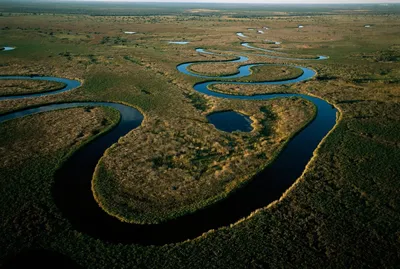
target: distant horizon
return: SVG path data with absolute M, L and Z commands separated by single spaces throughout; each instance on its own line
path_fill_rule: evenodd
M 186 4 L 194 3 L 198 4 L 199 3 L 214 4 L 212 3 L 221 4 L 266 4 L 264 5 L 273 4 L 314 4 L 318 5 L 345 4 L 383 4 L 381 5 L 390 4 L 400 4 L 400 0 L 340 0 L 330 0 L 326 1 L 320 0 L 248 0 L 250 1 L 242 0 L 189 0 L 191 1 L 183 0 L 63 0 L 59 1 L 55 0 L 15 0 L 12 2 L 78 2 L 99 2 L 122 3 L 188 3 Z

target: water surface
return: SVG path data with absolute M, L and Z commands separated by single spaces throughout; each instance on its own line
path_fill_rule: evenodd
M 15 47 L 11 47 L 5 46 L 7 47 L 2 47 L 2 49 L 0 51 L 10 51 L 15 49 Z
M 227 132 L 232 132 L 236 131 L 243 132 L 251 132 L 253 128 L 251 127 L 252 122 L 250 118 L 245 115 L 235 111 L 223 111 L 221 112 L 215 112 L 207 116 L 208 121 L 212 124 L 218 129 Z
M 189 41 L 170 41 L 167 43 L 171 44 L 175 44 L 184 45 L 190 43 Z

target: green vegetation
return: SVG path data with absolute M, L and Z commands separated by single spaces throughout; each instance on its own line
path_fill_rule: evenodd
M 267 66 L 255 66 L 251 68 L 252 73 L 251 76 L 242 78 L 237 81 L 279 81 L 297 78 L 303 74 L 302 70 L 298 68 L 290 66 L 271 66 L 265 65 Z
M 235 95 L 254 95 L 268 93 L 279 93 L 296 92 L 296 86 L 288 85 L 270 85 L 266 86 L 254 85 L 244 85 L 232 84 L 226 83 L 228 84 L 213 84 L 208 86 L 209 90 L 224 93 Z
M 295 52 L 294 53 L 290 51 L 286 50 L 286 51 L 277 50 L 275 46 L 277 45 L 270 46 L 272 45 L 265 47 L 265 45 L 255 45 L 250 43 L 250 45 L 255 48 L 246 48 L 247 52 L 245 53 L 257 53 L 261 55 L 268 55 L 272 57 L 281 57 L 296 60 L 314 60 L 320 58 L 317 56 L 313 56 L 304 54 L 300 54 Z M 264 51 L 260 49 L 267 49 L 270 51 Z M 283 47 L 279 47 L 280 50 Z M 265 42 L 264 40 L 263 43 Z M 304 46 L 307 47 L 309 46 Z
M 256 6 L 212 5 L 206 9 L 200 4 L 161 6 L 153 9 L 145 5 L 132 6 L 119 4 L 112 8 L 106 4 L 59 3 L 56 8 L 50 3 L 13 3 L 0 1 L 0 33 L 3 45 L 17 46 L 15 51 L 1 52 L 0 75 L 50 75 L 82 80 L 83 86 L 73 91 L 53 96 L 1 102 L 0 113 L 48 103 L 86 100 L 123 102 L 139 108 L 146 115 L 142 126 L 121 139 L 100 163 L 96 189 L 104 206 L 118 208 L 125 218 L 134 218 L 129 208 L 121 206 L 124 201 L 132 201 L 130 205 L 144 210 L 141 221 L 153 221 L 196 208 L 209 198 L 236 188 L 270 160 L 283 144 L 273 142 L 280 137 L 288 138 L 314 115 L 308 103 L 300 99 L 286 99 L 260 102 L 221 100 L 194 93 L 192 87 L 199 79 L 180 74 L 176 69 L 177 64 L 188 61 L 205 61 L 226 60 L 226 56 L 197 54 L 193 49 L 201 47 L 215 51 L 250 51 L 240 46 L 236 32 L 244 32 L 258 48 L 265 39 L 282 40 L 282 51 L 295 55 L 330 55 L 327 61 L 292 61 L 249 55 L 249 62 L 304 65 L 317 70 L 318 76 L 312 80 L 288 86 L 214 85 L 215 89 L 234 93 L 297 92 L 315 95 L 328 101 L 340 109 L 340 122 L 319 148 L 304 174 L 278 201 L 231 226 L 218 229 L 193 240 L 162 246 L 121 245 L 103 242 L 76 231 L 55 205 L 51 191 L 55 171 L 70 153 L 116 122 L 115 111 L 100 109 L 71 109 L 37 115 L 0 124 L 0 180 L 0 268 L 7 259 L 27 248 L 45 249 L 61 253 L 87 268 L 371 268 L 397 268 L 400 261 L 399 229 L 400 225 L 399 200 L 400 75 L 398 58 L 400 50 L 399 5 L 344 6 L 311 6 L 293 7 L 272 6 L 266 10 Z M 252 134 L 225 134 L 218 131 L 204 119 L 208 112 L 232 109 L 251 115 L 258 127 Z M 217 157 L 222 164 L 235 154 L 236 158 L 231 171 L 238 179 L 227 187 L 228 177 L 216 177 L 208 186 L 202 168 L 210 168 Z M 141 203 L 133 194 L 148 198 L 140 190 L 168 195 L 159 199 L 150 196 L 149 203 Z M 241 163 L 257 151 L 267 153 L 264 160 L 255 158 L 251 164 Z M 269 26 L 264 36 L 245 29 Z M 267 76 L 269 71 L 263 67 L 249 79 Z M 188 45 L 171 45 L 168 40 L 191 40 Z M 212 152 L 214 140 L 220 142 L 220 153 Z M 122 31 L 136 31 L 136 35 L 124 35 Z M 265 139 L 266 145 L 257 148 L 261 139 Z M 191 190 L 198 200 L 189 200 Z M 161 214 L 165 200 L 166 216 Z M 299 23 L 306 26 L 300 30 L 296 28 Z M 179 206 L 171 204 L 175 197 Z M 187 181 L 178 181 L 187 174 Z M 207 72 L 223 71 L 210 68 Z M 222 185 L 213 185 L 219 179 Z M 37 85 L 31 89 L 43 89 Z
M 16 3 L 11 0 L 4 0 L 0 6 L 0 10 L 2 15 L 12 12 L 21 13 L 19 12 L 29 13 L 36 16 L 43 14 L 52 14 L 56 13 L 71 14 L 81 14 L 93 16 L 149 16 L 148 23 L 156 22 L 160 20 L 157 16 L 162 15 L 170 16 L 173 15 L 180 15 L 205 17 L 209 19 L 219 15 L 224 15 L 236 19 L 246 19 L 272 17 L 279 17 L 317 15 L 340 15 L 344 14 L 348 15 L 383 14 L 396 14 L 400 12 L 400 8 L 397 4 L 387 5 L 363 5 L 361 10 L 359 4 L 347 4 L 313 5 L 309 4 L 295 5 L 289 5 L 269 4 L 265 6 L 244 4 L 230 4 L 208 3 L 206 8 L 202 3 L 157 3 L 155 6 L 154 3 L 125 3 L 121 2 L 117 3 L 97 3 L 79 2 L 75 3 L 66 1 L 61 3 L 57 2 L 56 8 L 53 1 L 46 1 L 35 3 L 25 0 L 20 1 Z M 179 19 L 183 21 L 187 18 L 184 17 Z
M 0 80 L 0 96 L 18 95 L 30 93 L 43 92 L 52 91 L 64 88 L 65 84 L 59 82 L 41 81 L 6 80 Z
M 277 99 L 277 100 L 254 102 L 244 102 L 222 101 L 214 104 L 213 110 L 208 112 L 234 109 L 252 117 L 254 129 L 251 133 L 223 133 L 203 122 L 179 118 L 164 122 L 160 120 L 142 127 L 132 136 L 124 139 L 124 144 L 108 150 L 100 163 L 100 168 L 93 180 L 93 189 L 97 200 L 107 212 L 127 222 L 142 223 L 159 223 L 198 210 L 224 198 L 242 185 L 247 183 L 257 171 L 269 164 L 289 139 L 294 134 L 313 118 L 314 110 L 311 104 L 300 99 Z M 268 113 L 274 115 L 274 120 L 269 120 L 259 107 L 269 106 Z M 266 128 L 270 130 L 268 136 L 263 135 Z M 133 163 L 129 155 L 136 156 Z M 265 158 L 259 158 L 261 153 Z
M 267 65 L 263 66 L 255 66 L 251 68 L 251 75 L 246 77 L 240 78 L 234 80 L 241 81 L 275 81 L 291 79 L 296 78 L 302 75 L 303 71 L 295 67 L 289 66 L 282 66 Z M 238 73 L 237 69 L 242 65 L 245 65 L 242 63 L 238 64 L 226 63 L 197 63 L 189 66 L 190 71 L 195 73 L 204 75 L 209 76 L 221 76 L 234 75 Z M 247 62 L 244 64 L 248 64 Z
M 189 70 L 192 72 L 203 75 L 210 76 L 221 76 L 234 75 L 238 73 L 238 69 L 240 65 L 244 65 L 243 64 L 223 63 L 213 62 L 215 63 L 203 63 L 199 62 L 201 63 L 196 63 L 189 66 Z
M 138 65 L 142 65 L 141 61 L 138 60 L 130 57 L 131 56 L 124 56 L 124 59 Z
M 184 95 L 191 101 L 191 102 L 195 108 L 203 112 L 208 110 L 209 106 L 206 98 L 199 94 L 194 92 L 195 93 L 189 93 Z

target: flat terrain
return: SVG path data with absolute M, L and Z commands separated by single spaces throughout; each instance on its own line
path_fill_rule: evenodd
M 289 66 L 256 66 L 251 68 L 251 78 L 247 77 L 236 79 L 236 81 L 267 81 L 284 80 L 298 77 L 302 74 L 302 70 Z M 189 70 L 195 73 L 212 76 L 216 76 L 231 75 L 236 73 L 239 66 L 244 64 L 222 63 L 207 63 L 201 64 L 194 64 L 189 67 Z
M 396 268 L 400 262 L 400 126 L 400 15 L 397 8 L 369 7 L 364 11 L 353 8 L 346 10 L 338 7 L 283 10 L 277 7 L 267 10 L 218 6 L 211 8 L 199 6 L 145 8 L 109 8 L 92 4 L 79 8 L 62 4 L 57 8 L 49 4 L 16 6 L 0 4 L 0 46 L 16 46 L 14 51 L 0 51 L 0 75 L 40 75 L 64 77 L 81 81 L 83 87 L 64 93 L 45 97 L 0 101 L 0 114 L 42 104 L 78 101 L 102 101 L 121 102 L 137 108 L 146 116 L 142 125 L 119 140 L 98 164 L 99 172 L 93 179 L 93 190 L 99 205 L 109 213 L 127 222 L 156 223 L 195 211 L 227 196 L 245 183 L 251 184 L 251 176 L 272 161 L 290 138 L 315 116 L 315 107 L 304 99 L 292 98 L 257 101 L 226 100 L 205 96 L 194 91 L 192 85 L 205 80 L 178 73 L 176 65 L 190 61 L 216 61 L 233 59 L 240 55 L 250 57 L 247 63 L 266 63 L 306 66 L 318 71 L 314 79 L 296 84 L 272 86 L 217 84 L 210 89 L 233 94 L 252 94 L 282 92 L 304 93 L 325 99 L 340 111 L 337 125 L 319 147 L 301 178 L 277 201 L 230 226 L 210 231 L 193 240 L 161 246 L 144 246 L 136 244 L 114 244 L 96 239 L 75 230 L 55 204 L 52 193 L 55 172 L 71 153 L 115 124 L 119 118 L 115 110 L 100 108 L 76 108 L 34 115 L 0 124 L 0 250 L 0 267 L 26 249 L 43 249 L 64 255 L 85 268 Z M 251 117 L 254 129 L 251 133 L 226 133 L 218 130 L 205 119 L 209 113 L 233 109 Z M 254 68 L 252 74 L 241 81 L 277 80 L 299 76 L 299 70 L 292 67 L 263 66 Z M 54 89 L 62 85 L 50 83 L 0 80 L 0 96 Z M 219 75 L 235 73 L 239 64 L 199 64 L 190 67 L 197 73 Z M 289 58 L 307 58 L 303 60 L 278 59 L 260 55 L 270 53 L 241 47 L 244 40 L 259 48 L 275 48 Z M 198 54 L 195 48 L 202 48 L 225 55 Z M 318 55 L 329 55 L 330 59 L 323 61 L 310 60 Z M 169 44 L 168 41 L 191 41 L 185 45 Z M 265 40 L 281 41 L 281 45 L 269 44 Z M 247 28 L 264 29 L 264 35 Z M 239 38 L 235 32 L 243 32 L 248 38 Z
M 156 223 L 195 211 L 225 197 L 251 178 L 257 170 L 258 171 L 272 160 L 276 153 L 292 135 L 305 125 L 313 117 L 314 109 L 310 103 L 300 99 L 282 99 L 278 100 L 253 102 L 216 101 L 209 113 L 234 109 L 252 117 L 254 129 L 251 133 L 240 133 L 232 134 L 221 132 L 210 124 L 185 118 L 169 119 L 167 123 L 159 119 L 145 126 L 124 140 L 121 144 L 109 151 L 101 163 L 101 172 L 94 182 L 94 190 L 100 203 L 107 212 L 127 222 L 144 223 Z
M 0 80 L 0 86 L 1 96 L 14 95 L 21 95 L 29 93 L 43 92 L 47 91 L 51 91 L 63 88 L 65 86 L 63 83 L 46 81 L 30 81 L 10 80 Z

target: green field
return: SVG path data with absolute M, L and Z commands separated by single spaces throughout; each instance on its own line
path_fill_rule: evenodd
M 240 81 L 281 80 L 300 76 L 302 71 L 291 66 L 299 65 L 311 68 L 317 72 L 316 78 L 295 84 L 269 86 L 220 84 L 212 85 L 211 90 L 232 94 L 301 93 L 319 97 L 334 105 L 340 111 L 337 125 L 319 146 L 303 174 L 280 199 L 229 226 L 210 231 L 194 239 L 161 246 L 147 246 L 136 244 L 115 244 L 97 239 L 75 230 L 54 202 L 52 191 L 55 173 L 72 153 L 115 125 L 119 119 L 116 111 L 106 108 L 75 108 L 38 114 L 0 124 L 0 268 L 25 250 L 47 250 L 63 255 L 85 268 L 399 268 L 400 257 L 400 5 L 328 5 L 280 6 L 173 4 L 73 3 L 63 2 L 58 5 L 44 2 L 36 3 L 6 1 L 0 4 L 0 46 L 15 46 L 14 51 L 0 51 L 0 75 L 37 75 L 62 77 L 82 81 L 82 87 L 60 94 L 43 97 L 0 101 L 0 114 L 44 104 L 80 101 L 106 101 L 123 103 L 139 109 L 145 117 L 142 125 L 119 140 L 102 158 L 92 182 L 96 200 L 106 212 L 126 222 L 139 223 L 160 223 L 206 207 L 228 196 L 245 184 L 251 184 L 251 176 L 274 160 L 291 137 L 313 119 L 316 111 L 311 103 L 299 98 L 291 98 L 256 101 L 218 99 L 195 92 L 192 85 L 205 80 L 179 73 L 175 67 L 182 62 L 221 61 L 242 56 L 250 57 L 247 63 L 197 63 L 191 66 L 192 72 L 217 76 L 236 73 L 239 65 L 254 63 L 282 64 L 286 66 L 254 66 L 251 74 Z M 224 133 L 207 122 L 206 116 L 214 111 L 237 110 L 252 119 L 254 131 L 248 133 Z M 0 96 L 58 89 L 64 85 L 36 81 L 0 80 Z M 301 61 L 260 56 L 265 52 L 241 47 L 245 40 L 258 48 L 277 49 L 289 58 L 306 58 Z M 224 55 L 199 54 L 195 48 L 201 48 Z M 330 59 L 322 61 L 309 60 L 316 55 L 328 55 Z M 191 41 L 186 45 L 169 44 L 168 41 Z M 267 26 L 264 35 L 248 29 L 262 29 Z M 235 35 L 242 31 L 248 38 L 244 40 Z M 281 41 L 281 45 L 269 44 L 265 40 Z

